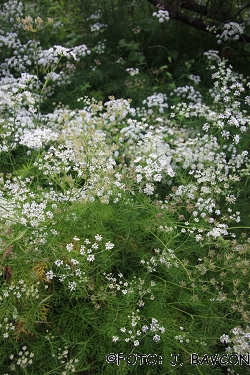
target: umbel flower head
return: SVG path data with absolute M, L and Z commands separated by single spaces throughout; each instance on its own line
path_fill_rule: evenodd
M 19 17 L 18 16 L 17 21 L 23 25 L 24 30 L 30 31 L 32 32 L 36 32 L 41 29 L 47 26 L 48 24 L 53 23 L 53 19 L 51 18 L 47 18 L 47 22 L 45 25 L 43 19 L 39 17 L 36 17 L 34 20 L 32 17 L 28 16 L 22 19 Z

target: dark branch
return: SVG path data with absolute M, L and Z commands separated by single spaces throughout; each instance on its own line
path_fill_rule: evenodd
M 234 15 L 233 20 L 234 20 L 239 16 L 241 12 L 249 7 L 250 7 L 250 3 L 249 3 L 243 7 Z
M 174 18 L 179 21 L 183 23 L 193 27 L 202 31 L 208 32 L 206 28 L 207 26 L 203 21 L 196 18 L 190 17 L 189 17 L 178 11 L 175 12 L 175 16 Z
M 239 10 L 233 18 L 230 14 L 232 10 L 232 3 L 230 9 L 229 8 L 224 12 L 219 9 L 211 9 L 212 2 L 208 0 L 205 5 L 200 5 L 194 0 L 181 0 L 183 1 L 175 0 L 146 0 L 155 6 L 160 9 L 165 10 L 169 12 L 170 19 L 174 19 L 197 29 L 205 32 L 209 32 L 207 29 L 207 25 L 213 25 L 213 24 L 217 27 L 219 27 L 221 23 L 229 22 L 235 20 L 240 14 L 243 11 L 250 6 L 250 2 Z M 244 41 L 249 40 L 250 37 L 244 36 Z M 193 12 L 193 15 L 188 12 L 187 11 Z
M 200 30 L 207 32 L 206 27 L 207 25 L 201 20 L 196 17 L 196 18 L 186 15 L 176 9 L 176 2 L 174 1 L 166 1 L 164 2 L 160 0 L 148 0 L 150 3 L 154 5 L 160 9 L 167 10 L 171 19 L 175 19 L 181 22 Z M 188 1 L 184 1 L 180 3 L 180 6 L 184 5 L 186 9 L 198 11 L 198 9 L 203 11 L 203 13 L 207 11 L 205 7 L 201 7 L 196 4 L 192 1 L 189 1 L 189 5 L 188 6 Z
M 196 2 L 188 0 L 180 2 L 180 6 L 181 8 L 196 12 L 197 13 L 202 16 L 206 16 L 208 15 L 208 11 L 207 6 L 204 6 L 196 3 Z

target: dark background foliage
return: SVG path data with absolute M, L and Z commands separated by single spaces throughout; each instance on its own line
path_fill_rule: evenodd
M 244 23 L 249 17 L 250 2 L 246 1 L 227 1 L 223 0 L 203 1 L 191 1 L 125 0 L 89 1 L 71 0 L 41 0 L 37 2 L 32 14 L 29 1 L 25 0 L 27 15 L 54 18 L 55 22 L 61 21 L 61 27 L 50 29 L 45 29 L 38 34 L 44 49 L 56 44 L 69 47 L 85 43 L 92 51 L 91 55 L 77 64 L 77 68 L 71 84 L 57 89 L 53 101 L 57 103 L 62 102 L 72 107 L 77 107 L 76 97 L 88 95 L 99 100 L 107 100 L 110 95 L 117 97 L 132 98 L 134 106 L 147 96 L 155 92 L 163 92 L 167 94 L 176 86 L 190 84 L 189 75 L 193 74 L 201 76 L 204 87 L 209 83 L 203 53 L 210 49 L 219 50 L 220 56 L 229 60 L 233 65 L 234 69 L 247 74 L 249 63 L 249 45 L 250 26 L 245 26 L 245 31 L 238 41 L 228 41 L 218 45 L 215 34 L 206 30 L 206 25 L 215 26 L 220 30 L 224 23 L 233 22 Z M 151 15 L 159 9 L 167 10 L 170 15 L 170 22 L 159 23 L 157 18 Z M 90 27 L 97 22 L 106 25 L 98 31 L 92 33 Z M 131 77 L 125 69 L 132 67 L 139 69 L 139 74 Z M 105 43 L 105 53 L 99 54 L 96 50 L 97 43 Z M 42 110 L 48 113 L 52 108 L 52 102 L 48 100 Z M 100 14 L 100 19 L 92 19 L 92 14 Z M 123 58 L 123 64 L 116 62 Z M 25 34 L 23 38 L 29 37 Z

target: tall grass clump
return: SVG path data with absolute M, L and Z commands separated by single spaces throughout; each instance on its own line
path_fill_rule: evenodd
M 92 53 L 87 45 L 43 47 L 39 41 L 39 33 L 53 25 L 52 19 L 32 18 L 19 2 L 12 0 L 3 4 L 1 16 L 8 15 L 14 31 L 2 26 L 0 33 L 0 46 L 4 53 L 1 58 L 0 97 L 0 284 L 0 368 L 3 375 L 96 374 L 247 374 L 250 363 L 249 253 L 250 249 L 249 222 L 249 159 L 248 152 L 250 88 L 249 79 L 240 74 L 213 49 L 204 54 L 212 83 L 205 92 L 199 89 L 200 76 L 191 75 L 192 85 L 174 87 L 169 95 L 164 92 L 152 92 L 135 107 L 130 99 L 110 96 L 104 102 L 85 96 L 75 97 L 75 110 L 62 103 L 50 111 L 46 105 L 48 98 L 52 100 L 58 88 L 73 81 L 77 64 L 87 64 Z M 134 64 L 128 74 L 138 68 Z

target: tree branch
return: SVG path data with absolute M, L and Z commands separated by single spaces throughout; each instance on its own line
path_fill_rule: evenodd
M 185 0 L 180 3 L 180 6 L 181 8 L 196 12 L 197 13 L 202 16 L 206 16 L 208 15 L 208 11 L 207 6 L 205 6 L 198 4 L 194 1 L 190 0 Z
M 175 0 L 166 1 L 164 2 L 160 0 L 148 0 L 148 2 L 149 2 L 160 9 L 162 9 L 168 11 L 171 19 L 175 19 L 181 22 L 200 30 L 207 32 L 206 27 L 207 26 L 202 20 L 186 15 L 183 13 L 177 10 L 177 5 Z M 200 6 L 191 0 L 192 1 L 182 1 L 179 5 L 184 7 L 189 10 L 194 10 L 192 11 L 198 12 L 198 9 L 205 13 L 206 11 L 207 13 L 206 7 L 202 6 Z
M 233 20 L 235 20 L 239 15 L 242 11 L 249 7 L 250 7 L 250 3 L 249 3 L 243 7 L 234 15 Z
M 213 9 L 212 12 L 209 5 L 211 4 L 210 0 L 207 0 L 206 4 L 202 5 L 198 4 L 195 0 L 181 0 L 183 1 L 175 0 L 146 0 L 150 3 L 155 6 L 159 9 L 165 10 L 169 12 L 170 19 L 174 19 L 179 21 L 187 25 L 195 28 L 204 32 L 211 33 L 207 29 L 207 25 L 216 25 L 218 33 L 220 30 L 220 23 L 234 21 L 240 14 L 240 13 L 250 6 L 250 2 L 239 10 L 235 15 L 230 17 L 231 9 L 224 14 L 225 19 L 223 21 L 223 12 L 220 12 L 219 9 Z M 250 43 L 250 37 L 246 35 L 241 35 L 239 40 L 245 43 Z M 194 12 L 195 16 L 190 15 L 187 11 Z M 203 22 L 205 21 L 211 21 L 209 22 Z M 185 11 L 180 11 L 183 9 Z

